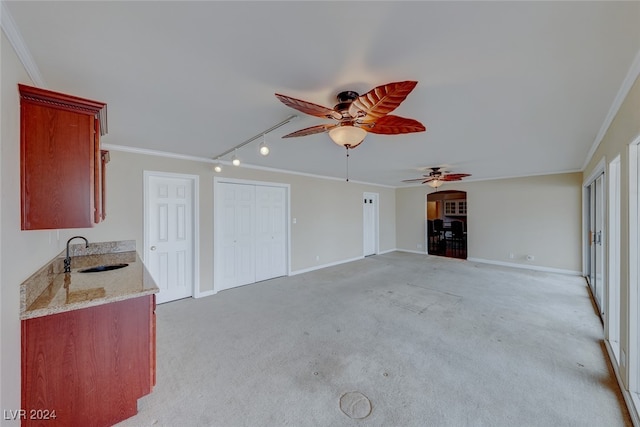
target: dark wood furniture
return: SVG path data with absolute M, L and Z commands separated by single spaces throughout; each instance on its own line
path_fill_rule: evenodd
M 106 104 L 73 96 L 18 84 L 21 102 L 21 213 L 23 230 L 75 228 L 88 228 L 104 219 L 104 188 L 103 157 L 100 147 L 100 136 L 106 134 Z
M 137 414 L 137 400 L 150 392 L 155 384 L 155 295 L 146 295 L 139 297 L 71 311 L 22 320 L 22 408 L 26 411 L 21 426 L 110 426 Z M 55 419 L 34 419 L 30 414 L 43 416 L 54 411 Z

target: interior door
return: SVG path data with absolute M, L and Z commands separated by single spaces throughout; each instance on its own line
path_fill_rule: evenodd
M 214 290 L 218 291 L 286 275 L 288 266 L 288 191 L 284 186 L 262 185 L 252 183 L 215 181 L 214 188 L 216 195 L 215 212 L 214 247 L 215 256 L 214 265 L 215 279 Z
M 145 264 L 160 289 L 156 301 L 160 303 L 193 296 L 194 278 L 194 238 L 193 234 L 194 224 L 194 183 L 193 179 L 158 175 L 150 175 L 147 180 L 146 223 L 146 233 L 147 239 L 145 251 Z
M 377 220 L 377 193 L 363 193 L 363 255 L 367 256 L 376 254 L 376 248 L 378 227 Z
M 286 275 L 287 264 L 286 259 L 287 255 L 286 248 L 286 191 L 284 187 L 255 186 L 256 212 L 256 234 L 255 238 L 256 256 L 256 266 L 255 281 L 261 281 Z
M 216 232 L 221 233 L 221 261 L 217 267 L 220 272 L 218 290 L 223 290 L 255 282 L 255 186 L 251 185 L 231 183 L 221 183 L 219 187 L 222 202 L 219 226 Z

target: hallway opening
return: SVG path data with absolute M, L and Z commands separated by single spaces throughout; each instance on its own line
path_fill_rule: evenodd
M 467 259 L 467 200 L 465 191 L 447 190 L 428 194 L 426 200 L 425 246 L 429 254 L 463 259 Z

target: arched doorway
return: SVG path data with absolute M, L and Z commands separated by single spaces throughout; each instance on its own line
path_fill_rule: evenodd
M 425 245 L 429 254 L 463 259 L 467 259 L 467 206 L 466 191 L 447 190 L 428 194 L 426 202 Z

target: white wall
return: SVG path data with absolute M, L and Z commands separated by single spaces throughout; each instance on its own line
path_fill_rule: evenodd
M 551 269 L 576 274 L 581 271 L 581 248 L 580 244 L 581 222 L 581 173 L 571 173 L 531 177 L 445 184 L 441 189 L 467 191 L 468 258 L 498 263 L 514 264 L 529 268 Z M 424 251 L 425 195 L 435 190 L 427 186 L 405 188 L 397 190 L 397 240 L 399 249 Z M 527 261 L 526 255 L 534 255 L 534 261 Z
M 395 190 L 390 188 L 247 168 L 226 166 L 221 174 L 215 175 L 231 178 L 290 184 L 291 191 L 291 217 L 296 219 L 296 224 L 291 224 L 291 271 L 303 270 L 362 256 L 362 193 L 367 191 L 380 193 L 380 251 L 395 249 Z M 200 176 L 200 280 L 202 292 L 213 289 L 213 172 L 211 163 L 147 155 L 112 150 L 107 172 L 107 222 L 85 233 L 92 240 L 103 240 L 117 238 L 136 239 L 140 248 L 143 236 L 142 176 L 144 170 L 193 174 Z
M 32 84 L 28 76 L 3 33 L 0 46 L 2 57 L 0 72 L 1 82 L 0 183 L 1 187 L 0 240 L 0 310 L 1 317 L 0 328 L 0 409 L 20 409 L 20 358 L 19 285 L 40 267 L 59 252 L 57 242 L 57 233 L 48 231 L 21 231 L 20 212 L 20 113 L 17 83 Z

